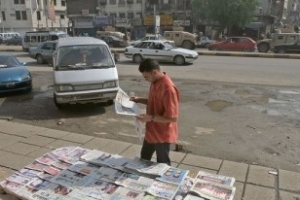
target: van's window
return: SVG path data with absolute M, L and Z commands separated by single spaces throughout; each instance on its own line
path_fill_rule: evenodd
M 41 36 L 41 42 L 43 42 L 47 41 L 49 37 L 47 36 Z
M 283 38 L 283 36 L 278 36 L 277 38 L 278 40 L 282 40 Z
M 179 37 L 181 36 L 177 33 L 176 32 L 175 37 Z
M 24 42 L 29 42 L 30 41 L 30 37 L 29 36 L 25 36 L 24 38 Z
M 51 50 L 52 44 L 50 43 L 45 43 L 42 47 L 41 49 L 46 50 Z
M 37 42 L 37 40 L 36 36 L 30 36 L 30 42 L 33 43 Z
M 81 45 L 79 46 L 67 46 L 59 47 L 57 53 L 57 65 L 56 70 L 82 70 L 87 69 L 106 68 L 110 68 L 115 66 L 108 48 L 104 45 Z
M 58 40 L 59 39 L 58 36 L 54 35 L 51 35 L 50 38 L 50 40 Z

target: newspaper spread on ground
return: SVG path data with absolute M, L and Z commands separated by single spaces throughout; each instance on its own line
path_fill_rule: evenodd
M 73 164 L 77 162 L 78 160 L 79 162 L 80 157 L 88 153 L 90 150 L 85 149 L 80 147 L 78 147 L 69 152 L 64 156 L 62 156 L 61 160 L 67 163 Z
M 118 188 L 111 196 L 109 200 L 142 200 L 144 196 L 144 192 L 140 192 L 133 190 L 122 187 L 118 187 Z
M 193 200 L 202 200 L 201 197 L 216 200 L 232 200 L 235 193 L 235 188 L 227 185 L 233 184 L 233 178 L 224 176 L 207 174 L 200 171 L 195 179 L 190 178 L 185 170 L 163 165 L 150 161 L 143 160 L 138 158 L 132 159 L 125 159 L 119 155 L 112 155 L 108 153 L 100 151 L 85 150 L 80 147 L 62 147 L 44 155 L 22 169 L 13 174 L 0 183 L 0 187 L 6 192 L 22 200 L 99 200 L 111 200 L 140 199 L 145 200 L 168 199 L 176 200 L 180 199 Z M 100 159 L 101 163 L 107 164 L 103 166 L 96 165 L 86 162 L 83 158 L 96 160 L 100 157 L 104 158 L 104 162 Z M 166 174 L 176 175 L 175 179 L 165 178 Z M 74 162 L 84 151 L 90 152 L 81 156 L 81 160 Z M 73 164 L 58 160 L 64 160 L 70 154 L 69 162 Z M 127 167 L 122 170 L 117 169 L 119 164 Z M 127 165 L 132 168 L 128 174 Z M 149 175 L 154 172 L 155 176 Z M 52 159 L 57 160 L 52 163 Z M 159 178 L 157 174 L 161 174 Z M 217 176 L 219 178 L 211 178 Z M 212 180 L 212 182 L 205 181 Z
M 158 181 L 154 181 L 150 188 L 146 191 L 150 194 L 161 198 L 168 199 L 173 199 L 174 195 L 176 192 L 178 188 L 178 186 L 174 184 L 166 183 Z
M 202 171 L 199 171 L 196 177 L 198 179 L 215 183 L 229 186 L 233 186 L 235 181 L 235 178 L 233 177 L 229 177 L 221 175 L 214 174 Z
M 147 191 L 150 187 L 154 181 L 153 179 L 148 178 L 135 174 L 128 173 L 124 173 L 120 178 L 115 181 L 116 184 L 133 190 L 138 191 Z
M 163 175 L 161 177 L 157 177 L 156 179 L 161 181 L 164 182 L 175 184 L 179 185 L 187 175 L 189 172 L 189 170 L 185 170 L 177 168 L 171 167 L 166 171 L 165 171 Z
M 145 174 L 149 174 L 158 176 L 162 176 L 170 167 L 170 166 L 164 163 L 158 163 L 146 160 L 144 160 L 138 157 L 136 157 L 131 161 L 133 162 L 129 162 L 125 167 L 132 170 L 136 170 L 137 171 Z
M 140 115 L 140 110 L 136 103 L 132 101 L 130 101 L 130 97 L 120 88 L 116 96 L 115 103 L 115 110 L 117 114 L 131 116 L 136 116 Z M 142 141 L 142 139 L 144 136 L 144 124 L 135 118 L 134 117 L 135 130 L 140 141 Z
M 186 196 L 193 185 L 194 181 L 194 179 L 188 176 L 186 176 L 180 184 L 178 189 L 175 194 L 173 199 L 175 200 L 179 199 L 183 199 Z
M 226 185 L 218 184 L 211 182 L 206 181 L 199 179 L 195 179 L 195 180 L 194 184 L 190 190 L 191 193 L 198 195 L 202 197 L 207 198 L 213 200 L 232 200 L 234 197 L 236 189 L 235 187 L 231 187 Z

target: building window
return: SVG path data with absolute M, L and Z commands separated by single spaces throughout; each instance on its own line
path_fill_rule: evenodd
M 119 17 L 121 18 L 125 18 L 125 16 L 126 18 L 125 13 L 119 13 Z
M 25 4 L 25 0 L 14 0 L 14 4 Z
M 52 0 L 52 3 L 55 7 L 57 4 L 56 0 Z
M 16 20 L 21 20 L 21 15 L 20 11 L 15 11 Z
M 37 11 L 37 20 L 41 20 L 41 12 L 39 11 Z
M 142 0 L 137 0 L 136 3 L 142 3 Z
M 25 4 L 25 0 L 20 0 L 20 4 Z
M 25 11 L 20 12 L 22 13 L 22 20 L 27 20 L 27 12 Z
M 26 11 L 15 11 L 16 20 L 27 20 L 27 15 Z
M 6 12 L 2 11 L 2 20 L 5 21 L 6 19 L 5 13 Z
M 129 19 L 133 19 L 134 17 L 134 13 L 130 12 L 128 12 L 127 17 Z
M 116 5 L 116 0 L 110 0 L 109 4 L 112 5 Z
M 116 18 L 116 13 L 110 13 L 110 16 Z
M 64 0 L 61 1 L 61 6 L 65 7 L 66 5 L 66 1 Z
M 136 17 L 139 18 L 142 16 L 141 13 L 136 13 Z
M 125 4 L 125 0 L 119 0 L 119 4 Z
M 60 15 L 60 19 L 65 19 L 65 15 Z
M 19 4 L 19 0 L 14 0 L 14 4 Z

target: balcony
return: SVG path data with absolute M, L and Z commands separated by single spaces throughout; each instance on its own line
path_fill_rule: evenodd
M 127 0 L 127 4 L 133 4 L 134 2 L 134 0 Z
M 101 0 L 99 1 L 100 5 L 106 5 L 107 4 L 107 0 Z

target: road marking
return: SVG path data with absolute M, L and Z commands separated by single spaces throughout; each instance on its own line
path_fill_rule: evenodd
M 3 104 L 6 98 L 0 98 L 0 106 Z

